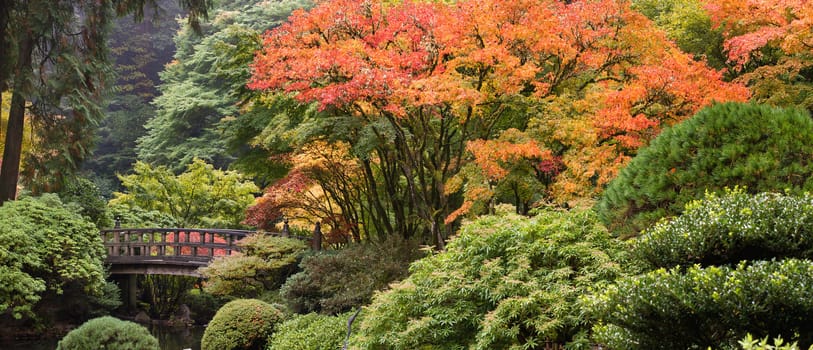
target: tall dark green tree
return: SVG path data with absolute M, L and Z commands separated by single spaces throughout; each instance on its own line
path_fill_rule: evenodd
M 0 67 L 0 87 L 13 90 L 0 177 L 0 203 L 15 197 L 17 184 L 20 174 L 22 135 L 26 109 L 32 115 L 43 142 L 31 163 L 40 168 L 27 173 L 36 182 L 43 180 L 47 183 L 58 182 L 69 172 L 76 170 L 79 163 L 89 152 L 90 127 L 95 126 L 102 115 L 100 104 L 110 73 L 106 42 L 110 20 L 116 16 L 132 14 L 138 19 L 143 18 L 146 7 L 158 8 L 157 0 L 123 0 L 103 1 L 81 0 L 5 0 L 0 3 L 0 34 L 2 38 L 0 56 L 6 64 Z M 190 22 L 194 28 L 199 28 L 199 19 L 207 17 L 210 0 L 179 0 L 180 6 L 190 11 Z
M 175 37 L 176 49 L 175 59 L 161 74 L 160 96 L 155 99 L 156 115 L 147 124 L 147 134 L 138 140 L 138 159 L 149 163 L 166 165 L 179 172 L 194 158 L 204 159 L 218 167 L 227 167 L 240 151 L 228 147 L 221 122 L 226 117 L 236 117 L 250 109 L 249 101 L 255 93 L 245 88 L 250 76 L 249 65 L 254 57 L 254 52 L 261 48 L 260 34 L 283 23 L 294 9 L 311 6 L 308 0 L 287 0 L 272 2 L 256 0 L 221 1 L 213 11 L 213 20 L 202 27 L 203 35 L 199 37 L 187 28 L 182 28 Z
M 112 191 L 121 190 L 116 174 L 130 173 L 136 160 L 136 140 L 146 134 L 145 124 L 155 113 L 155 108 L 152 104 L 153 99 L 159 95 L 158 86 L 160 82 L 159 74 L 173 58 L 175 52 L 174 35 L 178 30 L 180 23 L 174 19 L 183 15 L 183 9 L 177 4 L 177 0 L 157 0 L 161 10 L 151 10 L 143 21 L 136 21 L 132 15 L 116 19 L 113 23 L 107 43 L 110 50 L 110 58 L 116 75 L 112 93 L 106 104 L 105 116 L 99 126 L 94 139 L 95 147 L 93 153 L 83 165 L 82 172 L 105 189 L 104 194 L 109 198 Z

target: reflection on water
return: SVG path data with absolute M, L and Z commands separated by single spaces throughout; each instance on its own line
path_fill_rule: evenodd
M 58 340 L 53 340 L 24 341 L 0 341 L 0 349 L 9 350 L 55 350 Z
M 181 350 L 185 349 L 200 350 L 200 341 L 204 331 L 204 327 L 168 327 L 155 325 L 150 327 L 150 331 L 159 341 L 162 350 Z M 58 339 L 50 340 L 26 341 L 17 341 L 6 343 L 0 342 L 0 349 L 7 350 L 54 350 L 58 342 Z
M 162 350 L 181 350 L 185 349 L 200 350 L 200 342 L 204 331 L 204 327 L 171 327 L 152 325 L 150 331 L 159 341 L 160 346 Z

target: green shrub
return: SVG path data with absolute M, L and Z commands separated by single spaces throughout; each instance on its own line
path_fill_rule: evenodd
M 87 295 L 81 286 L 76 283 L 72 283 L 65 287 L 62 294 L 45 301 L 47 305 L 44 310 L 39 311 L 41 317 L 58 315 L 55 320 L 60 321 L 64 320 L 68 322 L 83 322 L 91 318 L 99 317 L 108 315 L 122 305 L 121 297 L 121 291 L 115 282 L 106 282 L 102 289 L 102 293 L 98 295 Z M 41 315 L 46 313 L 49 315 Z
M 97 349 L 120 350 L 159 350 L 159 344 L 156 338 L 151 335 L 147 329 L 135 323 L 127 321 L 123 321 L 113 317 L 107 316 L 93 319 L 86 322 L 78 328 L 69 333 L 58 343 L 57 350 L 78 350 Z
M 743 338 L 747 333 L 779 335 L 791 339 L 798 333 L 800 343 L 807 346 L 813 343 L 813 287 L 813 261 L 788 259 L 783 261 L 761 261 L 748 265 L 744 262 L 732 267 L 700 267 L 661 269 L 634 277 L 622 278 L 602 293 L 590 299 L 594 316 L 601 320 L 601 324 L 595 327 L 596 340 L 612 349 L 678 349 L 735 348 L 738 340 Z
M 149 306 L 146 310 L 150 317 L 156 319 L 169 319 L 173 314 L 177 312 L 179 306 L 189 290 L 193 288 L 199 278 L 188 276 L 148 274 L 138 276 L 138 284 L 143 291 L 141 295 L 142 301 L 146 302 Z
M 188 291 L 184 298 L 184 303 L 189 307 L 191 314 L 190 316 L 196 324 L 207 324 L 214 316 L 219 308 L 220 308 L 231 299 L 226 297 L 216 296 L 209 293 L 203 292 L 197 289 L 193 289 Z
M 333 350 L 342 348 L 347 333 L 347 322 L 354 313 L 347 313 L 335 316 L 327 316 L 314 313 L 299 315 L 279 325 L 275 331 L 269 343 L 268 350 Z M 357 332 L 360 320 L 358 316 L 353 323 L 353 330 Z
M 602 220 L 609 225 L 611 231 L 623 236 L 635 235 L 661 218 L 680 214 L 688 202 L 701 198 L 706 191 L 718 191 L 725 187 L 741 186 L 753 193 L 791 190 L 798 193 L 813 186 L 813 121 L 807 113 L 800 110 L 774 108 L 769 106 L 737 103 L 724 103 L 705 108 L 691 118 L 664 131 L 646 147 L 642 149 L 608 186 L 596 207 Z
M 291 309 L 299 313 L 316 312 L 327 314 L 338 314 L 369 303 L 374 292 L 386 288 L 389 283 L 402 279 L 407 276 L 409 263 L 423 256 L 416 243 L 397 238 L 391 238 L 381 243 L 356 244 L 337 251 L 326 251 L 304 257 L 300 265 L 302 271 L 290 277 L 281 289 L 281 294 Z
M 133 173 L 128 175 L 119 175 L 122 185 L 126 189 L 125 193 L 114 192 L 115 199 L 110 200 L 110 204 L 141 208 L 158 211 L 169 215 L 182 227 L 234 228 L 240 227 L 245 215 L 246 208 L 254 202 L 254 196 L 259 190 L 253 182 L 245 180 L 242 175 L 234 171 L 217 169 L 203 160 L 196 158 L 186 166 L 186 171 L 178 175 L 166 166 L 155 166 L 139 161 L 133 165 Z
M 801 350 L 796 342 L 791 343 L 787 343 L 780 337 L 774 338 L 772 343 L 769 343 L 768 336 L 760 340 L 753 338 L 750 333 L 742 340 L 738 342 L 742 346 L 742 350 Z M 813 346 L 809 349 L 813 350 Z
M 236 254 L 215 259 L 206 267 L 201 269 L 201 274 L 208 279 L 204 289 L 209 293 L 222 296 L 249 297 L 257 297 L 268 291 L 279 288 L 289 276 L 296 272 L 298 262 L 307 249 L 304 242 L 296 239 L 277 237 L 261 234 L 255 234 L 242 239 L 237 244 L 242 247 L 242 254 Z
M 106 282 L 102 290 L 102 294 L 97 296 L 92 296 L 90 302 L 90 308 L 89 313 L 97 317 L 105 315 L 111 312 L 119 307 L 123 304 L 120 298 L 121 294 L 121 291 L 117 284 L 113 282 Z
M 658 223 L 635 241 L 634 257 L 646 264 L 647 270 L 663 267 L 700 265 L 704 266 L 734 264 L 744 260 L 766 260 L 790 257 L 813 259 L 813 195 L 792 196 L 764 193 L 751 195 L 735 190 L 719 196 L 711 194 L 704 200 L 690 203 L 683 215 L 666 222 Z
M 513 215 L 483 217 L 465 225 L 458 236 L 448 244 L 447 250 L 414 262 L 410 269 L 411 275 L 388 290 L 377 295 L 367 310 L 360 330 L 354 338 L 354 343 L 362 349 L 484 349 L 531 348 L 543 346 L 544 342 L 567 343 L 570 348 L 585 348 L 589 346 L 587 337 L 590 321 L 584 318 L 584 311 L 577 302 L 578 297 L 617 278 L 622 272 L 617 262 L 622 258 L 623 250 L 619 241 L 612 239 L 591 211 L 546 211 L 531 219 Z
M 118 204 L 108 204 L 108 210 L 111 220 L 120 219 L 119 224 L 125 228 L 171 228 L 180 226 L 177 221 L 167 214 L 153 210 L 147 210 L 137 206 L 129 206 Z
M 205 330 L 201 343 L 202 350 L 220 350 L 243 349 L 257 350 L 264 349 L 268 340 L 273 333 L 275 327 L 283 318 L 282 312 L 267 303 L 254 299 L 238 299 L 225 304 L 215 315 Z
M 33 307 L 39 303 L 44 296 L 59 297 L 67 286 L 75 286 L 81 290 L 83 294 L 101 296 L 105 285 L 103 262 L 106 253 L 97 228 L 80 215 L 65 208 L 57 196 L 52 194 L 39 197 L 30 197 L 4 203 L 0 210 L 0 271 L 0 312 L 7 312 L 18 319 L 24 316 L 34 316 Z
M 63 189 L 58 193 L 63 202 L 69 204 L 74 204 L 78 206 L 78 212 L 96 225 L 100 229 L 113 227 L 113 222 L 109 215 L 106 201 L 103 197 L 101 192 L 94 182 L 85 178 L 76 178 L 66 183 Z

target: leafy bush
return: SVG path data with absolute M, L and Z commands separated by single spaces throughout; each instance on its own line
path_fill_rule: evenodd
M 0 309 L 10 313 L 18 319 L 24 316 L 34 316 L 32 309 L 46 294 L 56 297 L 63 293 L 63 288 L 69 285 L 81 286 L 84 294 L 101 296 L 105 285 L 103 263 L 105 252 L 101 238 L 96 227 L 81 216 L 65 208 L 57 196 L 53 194 L 35 198 L 30 197 L 4 203 L 0 210 L 0 284 Z
M 314 313 L 299 315 L 279 325 L 275 331 L 269 343 L 268 350 L 325 350 L 342 348 L 346 336 L 348 320 L 354 313 L 347 313 L 335 316 L 327 316 Z M 360 320 L 360 316 L 353 321 L 353 331 L 357 331 Z
M 67 334 L 57 345 L 57 350 L 85 350 L 89 349 L 128 350 L 138 349 L 141 350 L 159 350 L 159 344 L 156 338 L 152 336 L 146 328 L 135 323 L 127 321 L 123 321 L 113 317 L 106 316 L 87 321 L 83 325 Z
M 394 237 L 382 243 L 356 244 L 337 251 L 325 251 L 303 258 L 300 267 L 302 271 L 290 277 L 281 288 L 281 294 L 293 310 L 300 313 L 319 312 L 326 314 L 337 314 L 369 303 L 374 292 L 385 288 L 391 282 L 402 279 L 407 276 L 409 263 L 421 257 L 422 254 L 415 243 Z
M 206 292 L 216 295 L 225 295 L 241 297 L 256 297 L 269 290 L 277 289 L 295 271 L 300 258 L 307 249 L 304 241 L 261 234 L 255 234 L 242 239 L 237 244 L 242 247 L 242 254 L 235 254 L 214 259 L 207 267 L 201 269 L 201 274 L 208 279 L 205 288 Z
M 807 194 L 800 196 L 791 196 L 765 193 L 750 195 L 736 189 L 720 196 L 709 194 L 706 199 L 689 204 L 683 215 L 659 224 L 647 231 L 635 243 L 634 256 L 645 263 L 648 270 L 663 267 L 700 265 L 704 266 L 715 265 L 735 264 L 743 260 L 766 260 L 789 257 L 813 259 L 813 196 Z
M 584 317 L 584 311 L 577 302 L 578 297 L 615 279 L 622 273 L 619 265 L 623 252 L 620 241 L 612 239 L 591 211 L 546 211 L 531 219 L 512 215 L 483 217 L 465 225 L 458 236 L 448 244 L 447 250 L 414 262 L 410 269 L 411 275 L 385 292 L 377 294 L 367 312 L 354 342 L 362 349 L 495 349 L 540 347 L 547 341 L 567 344 L 572 348 L 587 348 L 589 323 Z
M 121 227 L 130 228 L 165 228 L 180 227 L 179 223 L 169 215 L 155 210 L 147 210 L 137 206 L 109 203 L 108 207 L 111 220 L 119 219 Z
M 106 314 L 118 308 L 123 304 L 120 298 L 121 294 L 120 288 L 113 282 L 106 282 L 102 290 L 102 294 L 98 296 L 92 296 L 90 302 L 91 309 L 88 311 L 95 316 L 102 316 L 102 313 Z
M 740 340 L 740 345 L 742 346 L 742 350 L 799 350 L 799 345 L 796 343 L 785 343 L 782 337 L 774 338 L 773 343 L 768 343 L 768 337 L 763 338 L 758 340 L 753 338 L 750 333 Z M 809 349 L 813 349 L 812 345 Z
M 594 313 L 603 323 L 595 328 L 597 341 L 614 349 L 683 349 L 734 348 L 747 333 L 779 335 L 790 338 L 799 333 L 799 342 L 806 346 L 813 343 L 813 289 L 806 287 L 813 285 L 813 261 L 788 259 L 783 261 L 761 261 L 748 265 L 744 262 L 732 267 L 700 267 L 661 269 L 634 277 L 623 278 L 591 300 Z
M 100 190 L 95 183 L 88 179 L 84 178 L 76 178 L 66 183 L 65 187 L 58 193 L 63 202 L 69 204 L 74 204 L 78 206 L 78 212 L 87 218 L 92 222 L 100 229 L 112 227 L 113 223 L 108 212 L 107 204 Z
M 73 282 L 62 289 L 63 293 L 43 302 L 42 308 L 38 308 L 39 318 L 46 316 L 52 319 L 48 321 L 83 322 L 91 318 L 99 317 L 108 315 L 122 305 L 121 296 L 121 291 L 115 282 L 105 282 L 100 295 L 87 295 L 78 283 Z
M 742 340 L 738 342 L 742 347 L 743 350 L 798 350 L 800 349 L 797 343 L 787 343 L 780 337 L 773 339 L 773 343 L 769 343 L 768 336 L 760 340 L 755 339 L 749 334 Z M 811 346 L 810 350 L 813 350 L 813 346 Z
M 215 296 L 209 293 L 203 292 L 197 289 L 193 289 L 188 291 L 188 292 L 184 298 L 184 302 L 190 309 L 192 320 L 197 324 L 207 324 L 214 316 L 219 308 L 220 308 L 230 299 L 219 296 Z
M 169 319 L 177 310 L 183 299 L 187 294 L 189 290 L 193 288 L 199 278 L 188 276 L 167 275 L 151 274 L 138 276 L 138 284 L 143 291 L 141 295 L 142 300 L 146 301 L 149 306 L 145 309 L 151 318 L 160 319 Z
M 216 314 L 205 330 L 201 343 L 202 350 L 225 350 L 238 349 L 257 350 L 264 349 L 268 340 L 273 333 L 275 327 L 283 318 L 282 312 L 267 303 L 254 299 L 238 299 L 225 304 Z
M 182 227 L 238 227 L 245 216 L 245 209 L 254 202 L 254 194 L 260 190 L 250 181 L 243 180 L 243 176 L 235 172 L 219 170 L 199 159 L 194 159 L 192 163 L 188 164 L 185 172 L 177 176 L 166 166 L 155 167 L 139 161 L 134 166 L 134 174 L 119 177 L 128 193 L 113 193 L 116 197 L 109 202 L 112 204 L 143 208 L 149 210 L 155 210 L 169 215 Z
M 769 106 L 726 102 L 703 109 L 690 119 L 665 130 L 646 147 L 642 149 L 609 185 L 596 207 L 602 220 L 609 225 L 612 232 L 625 236 L 635 235 L 661 218 L 679 214 L 688 202 L 701 198 L 706 191 L 717 191 L 726 186 L 742 186 L 752 193 L 790 190 L 796 192 L 813 187 L 813 121 L 807 113 L 799 110 L 774 108 Z

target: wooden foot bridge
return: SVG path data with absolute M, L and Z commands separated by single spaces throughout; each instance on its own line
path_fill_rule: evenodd
M 123 274 L 154 274 L 200 276 L 197 270 L 201 267 L 206 266 L 214 257 L 231 255 L 235 251 L 240 250 L 234 243 L 253 232 L 240 230 L 234 230 L 159 228 L 149 229 L 119 229 L 105 230 L 101 232 L 107 253 L 106 262 L 109 266 L 109 271 L 112 275 Z
M 255 231 L 220 229 L 181 228 L 116 228 L 100 231 L 107 253 L 106 263 L 111 277 L 118 282 L 126 296 L 127 305 L 132 309 L 136 306 L 137 275 L 175 275 L 201 277 L 199 268 L 207 266 L 214 258 L 231 255 L 241 249 L 236 242 Z M 309 241 L 312 249 L 320 251 L 322 239 L 320 226 L 317 222 L 312 237 L 290 236 L 286 222 L 284 229 L 280 232 L 265 233 L 276 236 L 296 238 Z
M 129 275 L 148 274 L 179 275 L 200 277 L 198 269 L 207 265 L 216 257 L 228 256 L 240 249 L 236 242 L 255 231 L 222 229 L 186 228 L 117 228 L 100 231 L 107 253 L 106 264 L 108 264 L 110 275 Z M 287 227 L 280 232 L 265 233 L 276 236 L 296 238 L 309 241 L 312 248 L 317 250 L 321 248 L 321 231 L 318 223 L 312 237 L 289 236 Z

